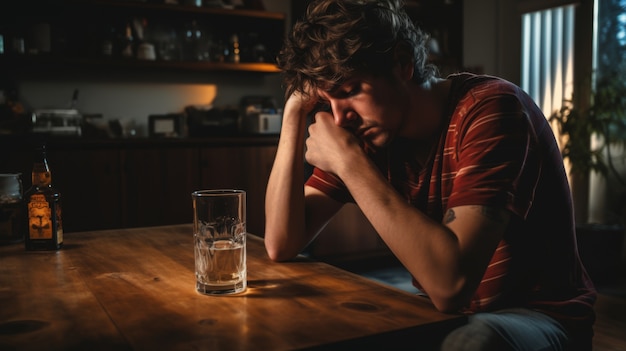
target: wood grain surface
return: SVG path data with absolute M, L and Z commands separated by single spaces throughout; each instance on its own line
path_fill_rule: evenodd
M 440 314 L 426 299 L 383 285 L 326 264 L 301 258 L 285 263 L 276 263 L 268 260 L 261 237 L 249 235 L 247 247 L 248 287 L 245 293 L 226 296 L 206 296 L 195 292 L 192 225 L 169 226 L 73 233 L 66 234 L 64 249 L 57 252 L 26 252 L 22 245 L 0 246 L 0 350 L 258 350 L 343 349 L 362 346 L 385 349 L 421 345 L 418 349 L 434 348 L 445 333 L 466 321 L 462 316 Z

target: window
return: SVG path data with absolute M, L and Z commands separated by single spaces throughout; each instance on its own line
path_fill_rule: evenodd
M 574 104 L 583 111 L 592 101 L 585 101 L 585 96 L 589 97 L 594 89 L 606 87 L 615 82 L 615 77 L 626 77 L 626 0 L 580 0 L 573 4 L 563 4 L 566 0 L 546 1 L 546 7 L 553 3 L 561 6 L 538 10 L 539 1 L 523 0 L 521 2 L 532 8 L 522 14 L 522 50 L 521 87 L 527 91 L 548 117 L 560 108 L 564 100 L 575 99 Z M 605 199 L 615 187 L 607 186 L 603 177 L 592 171 L 588 180 L 581 178 L 575 183 L 570 176 L 578 221 L 603 222 L 606 207 L 616 207 Z M 626 160 L 622 153 L 615 153 L 613 163 L 620 163 L 622 172 L 626 172 Z M 563 137 L 553 128 L 558 141 L 563 146 Z M 597 147 L 598 138 L 591 138 L 592 147 Z M 617 78 L 620 85 L 626 80 Z M 624 94 L 614 94 L 621 98 Z M 565 168 L 569 168 L 568 161 Z
M 522 14 L 522 59 L 521 86 L 534 100 L 542 110 L 546 116 L 550 116 L 552 112 L 560 108 L 564 99 L 571 97 L 573 90 L 574 64 L 574 25 L 575 5 L 568 5 Z
M 626 0 L 597 0 L 595 35 L 596 47 L 594 58 L 595 57 L 596 78 L 600 81 L 607 76 L 618 75 L 622 75 L 626 68 L 626 28 Z

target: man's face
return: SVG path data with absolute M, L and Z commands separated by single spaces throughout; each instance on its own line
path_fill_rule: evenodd
M 317 90 L 321 101 L 328 104 L 334 117 L 335 124 L 349 130 L 365 144 L 373 148 L 380 148 L 385 146 L 396 136 L 400 134 L 405 123 L 408 103 L 408 95 L 405 82 L 402 82 L 395 77 L 355 76 L 331 91 Z

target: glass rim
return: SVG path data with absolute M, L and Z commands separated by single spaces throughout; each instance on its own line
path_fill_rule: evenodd
M 245 190 L 237 189 L 205 189 L 203 190 L 197 190 L 192 192 L 191 195 L 194 197 L 210 196 L 214 196 L 245 195 L 246 191 Z

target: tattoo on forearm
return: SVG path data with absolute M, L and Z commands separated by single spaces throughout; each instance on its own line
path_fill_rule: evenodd
M 444 223 L 447 224 L 453 221 L 456 217 L 455 213 L 453 209 L 448 209 L 444 217 Z
M 500 210 L 492 207 L 484 206 L 476 206 L 482 215 L 493 221 L 501 224 L 504 220 L 500 211 Z M 453 209 L 448 209 L 444 216 L 444 224 L 448 224 L 456 219 L 456 215 Z

